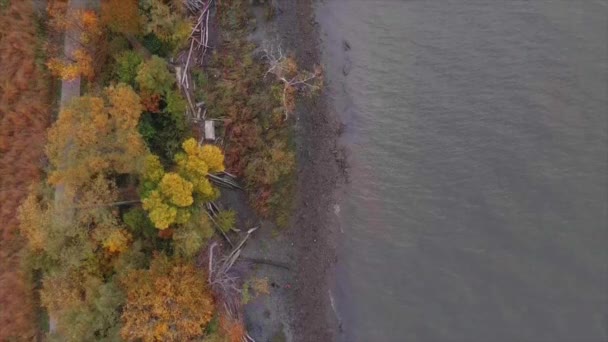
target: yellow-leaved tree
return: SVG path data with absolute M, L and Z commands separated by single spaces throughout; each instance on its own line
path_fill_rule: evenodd
M 126 251 L 128 248 L 130 243 L 131 237 L 130 233 L 125 229 L 115 229 L 110 231 L 105 238 L 102 243 L 103 247 L 107 249 L 110 253 L 118 253 Z
M 207 281 L 203 273 L 190 264 L 178 262 L 171 262 L 166 256 L 161 254 L 155 257 L 148 270 L 132 270 L 123 277 L 121 283 L 127 297 L 127 301 L 122 314 L 123 325 L 121 331 L 122 338 L 129 341 L 189 341 L 202 336 L 213 315 L 214 305 L 212 296 L 208 288 Z
M 224 157 L 221 151 L 217 146 L 209 145 L 199 146 L 195 139 L 191 138 L 183 142 L 182 146 L 183 152 L 178 153 L 175 158 L 178 168 L 178 173 L 193 184 L 195 193 L 200 197 L 202 201 L 209 201 L 215 199 L 219 193 L 216 188 L 212 187 L 211 183 L 206 177 L 208 173 L 216 173 L 224 170 Z
M 142 203 L 143 208 L 148 212 L 150 219 L 154 224 L 156 228 L 163 230 L 175 223 L 183 224 L 187 222 L 190 217 L 190 210 L 187 208 L 193 204 L 193 185 L 178 174 L 174 173 L 165 173 L 164 169 L 158 157 L 154 155 L 150 154 L 145 157 L 142 175 L 141 191 Z
M 187 222 L 190 217 L 190 213 L 186 208 L 192 205 L 193 201 L 192 191 L 193 185 L 189 182 L 177 174 L 173 173 L 166 173 L 162 178 L 158 185 L 157 189 L 152 191 L 142 200 L 143 208 L 149 212 L 150 219 L 158 229 L 165 229 L 174 223 L 182 224 Z
M 121 84 L 104 89 L 104 97 L 84 96 L 73 99 L 65 109 L 60 112 L 58 118 L 49 130 L 46 151 L 52 167 L 49 180 L 52 185 L 66 185 L 73 188 L 77 188 L 83 185 L 95 175 L 110 171 L 120 173 L 131 173 L 137 170 L 141 156 L 145 155 L 146 147 L 137 129 L 137 125 L 142 111 L 142 107 L 139 97 L 130 86 Z
M 78 267 L 95 257 L 96 253 L 102 248 L 112 253 L 124 252 L 128 247 L 132 239 L 130 234 L 125 230 L 125 226 L 118 220 L 117 213 L 109 206 L 118 200 L 118 191 L 114 183 L 101 176 L 97 176 L 77 191 L 71 194 L 61 201 L 49 200 L 49 196 L 45 197 L 40 189 L 33 189 L 21 207 L 19 215 L 21 231 L 33 253 L 44 255 L 46 260 L 51 260 L 64 268 Z
M 192 195 L 193 185 L 179 175 L 175 173 L 166 173 L 161 180 L 159 187 L 160 192 L 173 204 L 180 207 L 186 207 L 191 205 L 194 201 Z
M 158 157 L 150 154 L 145 158 L 142 176 L 142 201 L 143 207 L 149 214 L 150 219 L 158 229 L 165 229 L 174 224 L 183 224 L 187 222 L 191 215 L 190 207 L 196 202 L 206 202 L 217 198 L 219 192 L 210 182 L 207 178 L 208 173 L 224 171 L 224 158 L 220 149 L 212 145 L 199 146 L 194 138 L 183 141 L 182 147 L 183 151 L 176 155 L 177 172 L 165 173 Z
M 110 269 L 115 260 L 120 260 L 129 250 L 132 243 L 132 237 L 118 218 L 118 211 L 107 206 L 117 201 L 118 191 L 113 182 L 98 175 L 80 188 L 69 199 L 53 200 L 42 187 L 33 189 L 20 209 L 21 232 L 28 242 L 30 255 L 35 259 L 44 260 L 40 265 L 43 271 L 42 284 L 40 291 L 41 304 L 45 309 L 56 329 L 47 336 L 48 341 L 80 341 L 119 340 L 117 325 L 119 321 L 120 313 L 119 309 L 123 301 L 121 292 L 117 285 L 112 282 Z

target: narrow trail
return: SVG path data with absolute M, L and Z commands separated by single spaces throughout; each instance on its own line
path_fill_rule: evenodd
M 62 80 L 61 85 L 61 98 L 59 110 L 60 114 L 67 104 L 74 98 L 80 96 L 81 84 L 81 77 L 78 77 L 72 80 Z M 67 56 L 73 57 L 74 53 L 78 48 L 78 38 L 81 33 L 81 29 L 72 29 L 67 31 L 64 40 L 64 55 Z M 68 4 L 67 13 L 73 13 L 77 11 L 93 8 L 97 8 L 99 5 L 99 0 L 69 0 Z M 57 203 L 64 201 L 65 190 L 63 185 L 58 185 L 55 189 L 54 201 Z M 49 332 L 53 333 L 56 331 L 57 317 L 49 317 Z

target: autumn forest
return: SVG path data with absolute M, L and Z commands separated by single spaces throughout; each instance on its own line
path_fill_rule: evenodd
M 264 50 L 249 41 L 250 3 L 246 0 L 196 1 L 166 0 L 36 1 L 0 0 L 0 161 L 2 227 L 0 245 L 0 341 L 252 341 L 242 320 L 242 281 L 231 272 L 243 246 L 258 227 L 238 225 L 234 209 L 216 204 L 224 191 L 243 191 L 256 216 L 281 228 L 288 224 L 292 208 L 295 162 L 291 118 L 297 94 L 313 94 L 322 84 L 321 70 L 301 71 L 293 58 L 281 51 Z

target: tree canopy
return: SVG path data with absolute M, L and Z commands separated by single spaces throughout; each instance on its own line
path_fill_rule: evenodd
M 67 199 L 63 201 L 54 201 L 42 196 L 40 192 L 32 191 L 22 206 L 20 211 L 21 231 L 27 239 L 30 247 L 33 251 L 44 254 L 46 258 L 64 268 L 79 267 L 91 259 L 95 259 L 100 246 L 105 248 L 110 252 L 120 252 L 125 250 L 130 240 L 130 236 L 114 211 L 110 210 L 109 204 L 117 201 L 118 193 L 113 182 L 107 180 L 103 177 L 97 176 Z
M 46 157 L 37 159 L 48 174 L 33 187 L 19 211 L 20 232 L 24 242 L 23 264 L 31 283 L 25 291 L 35 294 L 40 316 L 30 319 L 37 324 L 48 313 L 49 327 L 41 327 L 37 333 L 49 341 L 214 341 L 243 340 L 245 330 L 237 303 L 216 306 L 215 300 L 227 301 L 228 296 L 216 287 L 217 272 L 209 276 L 193 263 L 202 253 L 218 227 L 226 235 L 242 236 L 236 228 L 236 212 L 203 205 L 218 198 L 219 190 L 209 181 L 226 167 L 224 153 L 218 146 L 202 144 L 189 136 L 200 133 L 188 112 L 193 103 L 205 102 L 210 112 L 220 107 L 228 113 L 225 127 L 241 151 L 249 151 L 253 157 L 264 156 L 264 163 L 277 162 L 292 167 L 284 145 L 270 144 L 274 150 L 264 155 L 257 150 L 273 140 L 252 139 L 265 132 L 273 136 L 275 131 L 268 119 L 275 110 L 271 91 L 263 97 L 245 90 L 254 85 L 267 85 L 248 48 L 237 47 L 253 46 L 240 39 L 234 45 L 240 52 L 226 54 L 228 64 L 243 66 L 246 76 L 219 71 L 214 79 L 226 86 L 215 93 L 226 102 L 208 101 L 213 98 L 202 83 L 192 82 L 192 90 L 205 91 L 205 99 L 177 85 L 176 76 L 166 59 L 177 53 L 189 39 L 195 18 L 194 4 L 176 0 L 102 0 L 100 17 L 92 10 L 76 11 L 63 1 L 50 2 L 48 18 L 40 18 L 42 29 L 50 28 L 49 43 L 30 42 L 32 46 L 45 46 L 48 71 L 64 80 L 87 77 L 81 90 L 85 94 L 61 105 L 59 114 L 47 133 Z M 234 30 L 242 31 L 246 15 L 245 1 L 219 4 L 221 16 L 233 18 Z M 7 107 L 19 95 L 19 83 L 32 82 L 18 73 L 14 77 L 17 83 L 4 94 Z M 265 169 L 260 180 L 275 183 L 287 173 L 261 165 Z M 65 37 L 65 46 L 55 44 L 59 37 Z M 237 118 L 242 113 L 247 123 Z M 19 312 L 10 309 L 9 316 Z
M 145 0 L 142 7 L 148 15 L 148 19 L 144 25 L 144 31 L 148 34 L 154 33 L 160 40 L 169 45 L 174 50 L 180 47 L 186 42 L 192 30 L 192 26 L 190 22 L 184 19 L 180 14 L 184 9 L 182 4 L 177 1 L 173 1 L 168 4 L 160 0 Z
M 124 300 L 124 294 L 114 281 L 104 282 L 103 278 L 93 273 L 87 272 L 81 269 L 48 276 L 44 279 L 41 294 L 41 301 L 51 316 L 60 318 L 57 322 L 56 331 L 49 334 L 48 341 L 65 341 L 72 342 L 103 340 L 110 341 L 119 340 L 120 314 L 116 309 Z
M 151 58 L 140 65 L 137 73 L 136 80 L 141 90 L 153 94 L 163 95 L 170 91 L 173 86 L 175 79 L 168 70 L 167 62 L 163 59 L 157 56 L 152 56 Z
M 176 155 L 177 172 L 165 172 L 157 156 L 149 155 L 145 158 L 142 176 L 142 200 L 143 208 L 149 212 L 150 219 L 158 229 L 165 229 L 174 224 L 185 224 L 190 217 L 190 208 L 196 200 L 203 202 L 215 199 L 219 194 L 218 190 L 213 186 L 207 178 L 209 172 L 218 172 L 224 170 L 223 155 L 219 148 L 211 145 L 199 146 L 195 139 L 191 138 L 182 143 L 182 151 Z
M 207 325 L 211 320 L 214 309 L 214 301 L 208 288 L 207 281 L 203 273 L 190 264 L 177 261 L 172 262 L 165 256 L 161 254 L 154 258 L 148 270 L 133 270 L 121 279 L 121 283 L 126 292 L 127 300 L 122 315 L 123 325 L 121 331 L 122 338 L 131 341 L 135 340 L 152 341 L 186 341 L 203 335 Z
M 111 31 L 127 34 L 137 34 L 141 27 L 139 14 L 138 1 L 136 0 L 103 0 L 101 3 L 101 20 Z
M 195 193 L 204 201 L 213 200 L 218 194 L 216 189 L 214 188 L 206 177 L 208 173 L 216 173 L 224 170 L 224 157 L 221 151 L 217 146 L 211 145 L 207 145 L 199 146 L 195 139 L 191 138 L 183 142 L 182 146 L 183 152 L 178 153 L 175 158 L 178 169 L 178 173 L 193 184 Z
M 50 28 L 56 32 L 66 34 L 74 46 L 69 56 L 61 56 L 61 53 L 57 51 L 49 51 L 52 57 L 47 61 L 47 66 L 52 74 L 64 80 L 71 80 L 82 76 L 92 79 L 94 75 L 94 59 L 93 52 L 96 44 L 102 35 L 102 27 L 100 23 L 99 18 L 95 12 L 90 10 L 78 10 L 74 11 L 66 10 L 66 5 L 60 2 L 54 2 L 49 5 Z
M 47 152 L 52 168 L 49 180 L 54 185 L 62 184 L 77 187 L 85 183 L 96 174 L 102 174 L 109 170 L 120 173 L 130 173 L 135 171 L 140 163 L 138 162 L 145 153 L 145 145 L 137 129 L 138 121 L 142 111 L 142 107 L 139 97 L 130 86 L 119 84 L 105 89 L 103 97 L 91 96 L 84 96 L 73 99 L 67 107 L 61 111 L 56 121 L 49 130 L 48 137 Z

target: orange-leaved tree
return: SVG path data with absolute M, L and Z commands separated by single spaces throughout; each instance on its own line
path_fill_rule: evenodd
M 68 10 L 62 2 L 54 2 L 48 7 L 49 21 L 49 27 L 56 32 L 65 34 L 66 48 L 64 52 L 49 50 L 51 57 L 48 61 L 47 65 L 52 74 L 64 80 L 71 80 L 82 76 L 92 79 L 94 76 L 94 64 L 96 46 L 99 42 L 102 36 L 102 29 L 99 18 L 95 12 L 90 10 Z
M 121 331 L 122 338 L 129 341 L 141 340 L 146 341 L 188 341 L 203 335 L 206 327 L 212 317 L 214 309 L 214 302 L 207 285 L 207 280 L 203 273 L 190 264 L 177 261 L 170 261 L 168 257 L 162 254 L 155 257 L 148 270 L 132 270 L 123 277 L 121 282 L 127 297 L 127 301 L 122 314 L 123 325 Z

